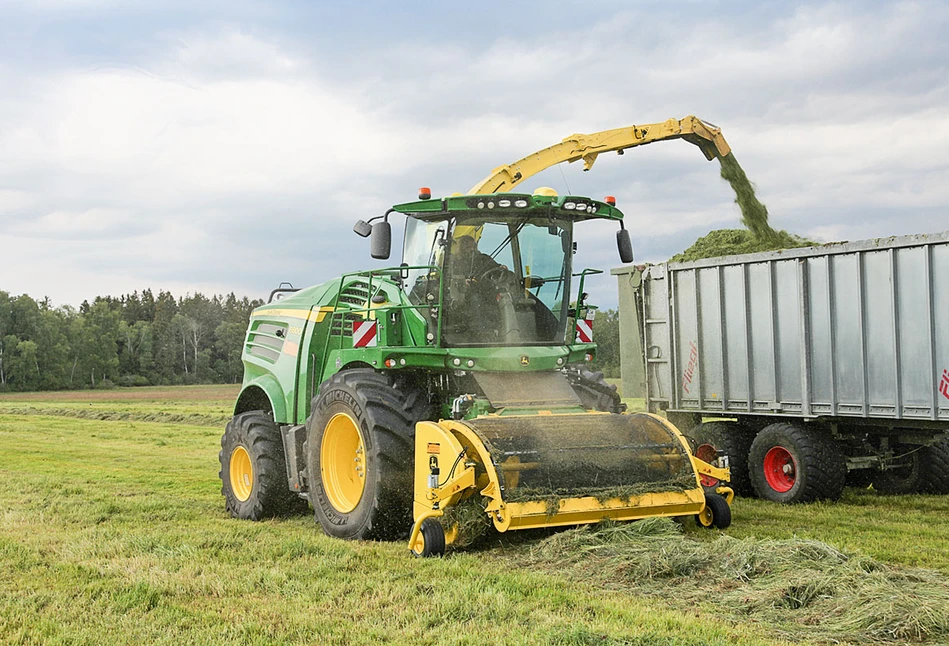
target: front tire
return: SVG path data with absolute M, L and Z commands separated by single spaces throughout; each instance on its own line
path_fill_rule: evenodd
M 765 427 L 753 440 L 749 454 L 749 473 L 752 485 L 759 497 L 779 503 L 800 503 L 823 499 L 838 499 L 843 491 L 846 478 L 846 462 L 831 439 L 824 437 L 817 430 L 805 429 L 783 421 Z
M 221 443 L 219 458 L 221 468 L 219 473 L 226 508 L 232 517 L 257 521 L 291 513 L 302 505 L 303 501 L 289 489 L 283 445 L 279 428 L 270 414 L 263 411 L 251 411 L 237 415 L 227 424 Z
M 317 521 L 327 535 L 347 539 L 392 540 L 406 535 L 412 521 L 414 438 L 416 422 L 429 417 L 431 408 L 423 392 L 405 383 L 400 384 L 370 369 L 354 369 L 337 373 L 321 385 L 319 394 L 314 400 L 307 426 L 307 461 L 310 486 L 310 498 Z

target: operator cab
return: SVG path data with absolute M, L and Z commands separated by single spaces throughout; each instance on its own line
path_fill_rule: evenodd
M 589 199 L 551 195 L 496 194 L 459 196 L 400 205 L 390 210 L 407 214 L 403 251 L 402 284 L 411 304 L 425 306 L 419 313 L 428 319 L 430 331 L 439 325 L 443 347 L 561 345 L 568 343 L 566 336 L 570 304 L 574 222 L 597 218 L 620 220 L 622 216 L 612 203 L 595 202 Z M 371 236 L 376 250 L 377 228 L 384 228 L 384 257 L 388 257 L 389 226 L 387 220 L 371 226 L 361 221 L 355 229 L 360 235 Z M 624 256 L 622 237 L 629 246 L 628 232 L 622 227 L 617 238 Z
M 405 285 L 410 301 L 416 304 L 444 302 L 442 337 L 446 346 L 507 345 L 563 345 L 571 268 L 572 221 L 545 214 L 497 211 L 489 215 L 483 212 L 463 213 L 437 220 L 407 219 L 403 258 L 406 265 L 436 268 L 411 270 Z M 439 300 L 439 273 L 443 276 L 444 296 Z

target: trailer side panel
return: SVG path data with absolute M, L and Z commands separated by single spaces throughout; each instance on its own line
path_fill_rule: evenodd
M 823 416 L 949 422 L 949 231 L 939 234 L 910 236 L 647 267 L 643 276 L 641 326 L 647 375 L 647 399 L 651 408 L 705 414 L 754 414 L 813 418 Z

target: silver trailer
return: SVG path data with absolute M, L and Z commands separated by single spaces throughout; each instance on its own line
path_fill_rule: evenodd
M 895 493 L 923 491 L 949 494 L 949 231 L 930 235 L 918 235 L 676 263 L 613 269 L 619 280 L 623 381 L 625 396 L 645 396 L 650 412 L 664 411 L 694 441 L 698 457 L 708 460 L 727 455 L 737 491 L 785 503 L 839 497 L 847 481 Z

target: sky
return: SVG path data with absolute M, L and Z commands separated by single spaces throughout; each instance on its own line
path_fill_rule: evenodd
M 93 297 L 163 289 L 180 296 L 197 291 L 263 298 L 283 280 L 300 287 L 323 282 L 343 272 L 382 266 L 369 258 L 368 242 L 352 233 L 353 222 L 381 214 L 392 204 L 414 200 L 423 185 L 437 196 L 466 191 L 490 171 L 571 135 L 695 115 L 719 127 L 770 212 L 772 226 L 823 242 L 942 231 L 949 228 L 949 2 L 701 2 L 641 1 L 480 3 L 410 2 L 225 1 L 0 0 L 0 290 L 73 306 Z M 601 157 L 587 174 L 578 163 L 556 166 L 523 183 L 518 190 L 549 186 L 561 193 L 616 197 L 632 235 L 637 262 L 661 262 L 713 229 L 741 227 L 732 191 L 695 146 L 672 140 Z M 616 306 L 614 224 L 598 223 L 579 229 L 575 265 L 608 270 L 587 286 L 593 303 Z M 402 222 L 393 220 L 395 239 L 401 238 Z

